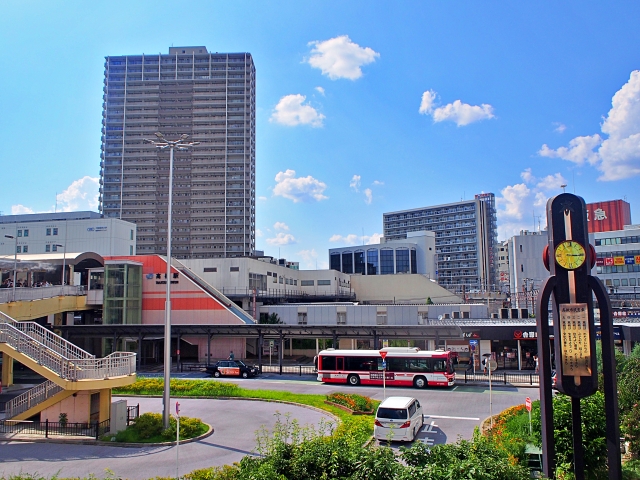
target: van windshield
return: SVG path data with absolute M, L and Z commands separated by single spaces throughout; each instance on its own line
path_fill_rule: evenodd
M 407 409 L 382 408 L 379 408 L 377 414 L 377 418 L 394 419 L 407 419 Z

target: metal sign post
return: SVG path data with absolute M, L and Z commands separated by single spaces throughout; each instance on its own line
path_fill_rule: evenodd
M 552 300 L 553 329 L 556 376 L 556 389 L 572 397 L 572 427 L 574 472 L 576 480 L 584 480 L 584 448 L 582 438 L 582 420 L 580 408 L 580 399 L 592 395 L 597 389 L 597 371 L 593 306 L 593 294 L 597 297 L 601 323 L 605 392 L 605 408 L 607 427 L 608 471 L 610 480 L 621 480 L 621 466 L 619 444 L 619 432 L 611 309 L 606 291 L 598 279 L 589 275 L 595 263 L 595 250 L 588 242 L 586 206 L 582 198 L 572 194 L 564 193 L 549 200 L 547 204 L 548 237 L 549 242 L 543 253 L 544 264 L 551 274 L 539 291 L 537 303 L 538 350 L 540 369 L 540 387 L 543 457 L 543 473 L 549 478 L 555 478 L 555 453 L 551 380 L 551 358 L 549 316 L 549 301 Z
M 176 445 L 176 479 L 178 480 L 180 479 L 179 472 L 179 443 L 180 421 L 180 406 L 179 402 L 176 402 L 176 418 L 177 422 Z
M 487 360 L 488 376 L 489 380 L 490 402 L 490 421 L 491 429 L 493 426 L 492 403 L 492 379 L 491 381 L 492 371 L 494 371 L 497 367 L 497 361 L 493 360 Z
M 387 355 L 387 351 L 380 351 L 380 354 L 382 358 L 383 380 L 383 399 L 386 399 L 386 372 L 387 364 L 385 360 Z

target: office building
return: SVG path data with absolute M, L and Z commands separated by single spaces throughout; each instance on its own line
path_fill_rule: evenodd
M 435 278 L 435 256 L 436 252 L 435 233 L 427 231 L 408 232 L 406 239 L 396 240 L 388 240 L 384 237 L 380 244 L 375 244 L 329 249 L 329 261 L 330 269 L 339 271 L 346 274 L 377 275 L 402 274 L 419 274 L 426 275 L 430 278 Z
M 14 254 L 32 254 L 86 252 L 93 252 L 99 255 L 134 255 L 136 251 L 136 224 L 114 218 L 103 218 L 99 213 L 87 211 L 69 212 L 28 214 L 0 216 L 0 255 L 8 257 L 12 260 Z M 6 238 L 6 234 L 15 238 Z
M 538 290 L 543 281 L 549 277 L 549 271 L 544 267 L 543 256 L 544 247 L 548 245 L 548 231 L 532 232 L 525 230 L 507 240 L 509 270 L 509 290 L 511 298 L 511 305 L 516 308 L 527 308 L 530 312 L 534 312 L 534 305 Z
M 628 306 L 640 307 L 640 225 L 627 225 L 621 230 L 594 233 L 590 235 L 597 253 L 595 273 L 603 282 L 608 289 L 610 294 L 614 295 L 616 299 L 627 300 Z
M 105 60 L 100 189 L 100 210 L 106 217 L 126 220 L 137 224 L 137 253 L 142 254 L 166 254 L 169 162 L 169 152 L 144 143 L 145 138 L 156 139 L 154 132 L 161 132 L 170 141 L 186 134 L 201 144 L 185 150 L 176 150 L 174 159 L 172 255 L 179 259 L 236 257 L 254 254 L 255 244 L 255 69 L 252 57 L 249 53 L 209 53 L 205 47 L 178 47 L 169 49 L 169 54 L 108 56 Z
M 391 240 L 406 239 L 410 232 L 426 230 L 435 232 L 435 238 L 437 270 L 436 271 L 438 283 L 442 286 L 457 293 L 493 290 L 497 289 L 497 265 L 496 261 L 497 231 L 495 196 L 491 193 L 476 194 L 475 199 L 434 206 L 391 212 L 383 214 L 383 230 L 385 238 Z

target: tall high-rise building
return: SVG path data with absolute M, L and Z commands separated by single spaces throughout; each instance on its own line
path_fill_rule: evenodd
M 107 217 L 115 217 L 137 224 L 137 254 L 166 254 L 169 159 L 169 149 L 160 150 L 142 141 L 146 138 L 155 138 L 154 133 L 161 132 L 171 141 L 185 134 L 201 144 L 183 151 L 175 149 L 174 162 L 172 255 L 177 258 L 214 258 L 253 255 L 255 248 L 255 105 L 256 75 L 252 56 L 248 53 L 209 53 L 205 47 L 171 47 L 168 54 L 107 56 L 105 62 L 100 191 L 100 211 Z
M 492 193 L 477 194 L 474 199 L 441 205 L 393 212 L 383 214 L 383 230 L 385 239 L 393 240 L 406 239 L 408 232 L 427 231 L 435 232 L 437 275 L 438 283 L 448 289 L 457 292 L 497 290 L 496 260 L 497 232 L 495 197 Z

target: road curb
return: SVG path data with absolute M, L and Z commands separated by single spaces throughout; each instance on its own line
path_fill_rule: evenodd
M 7 442 L 45 443 L 82 445 L 109 446 L 135 448 L 172 446 L 177 444 L 175 441 L 152 443 L 139 443 L 106 441 L 83 439 L 65 439 L 64 437 L 56 438 L 0 438 L 0 442 L 6 441 Z M 207 438 L 213 434 L 215 430 L 213 426 L 206 424 L 208 427 L 208 431 L 201 435 L 190 439 L 180 440 L 179 444 L 181 445 L 195 442 Z

